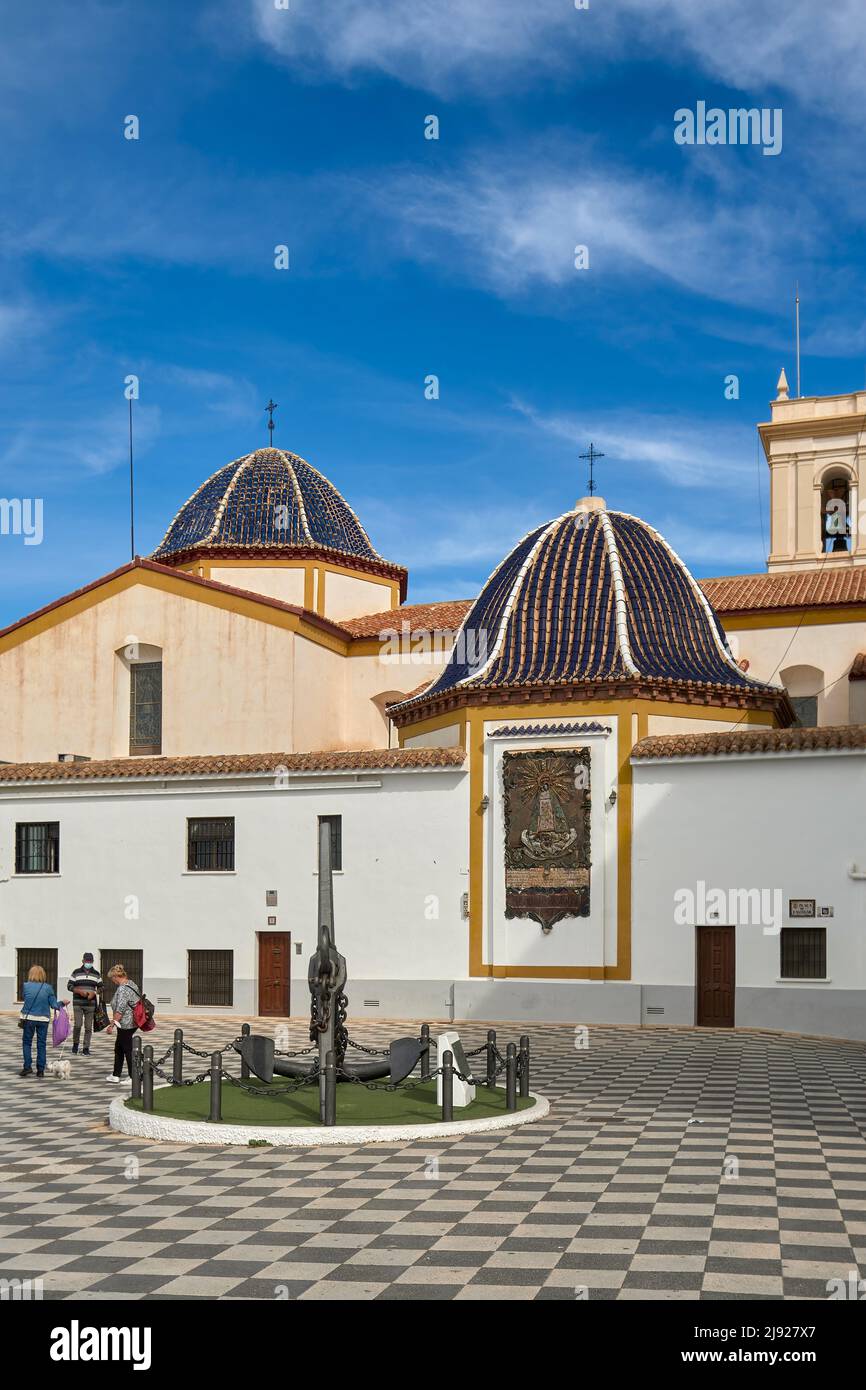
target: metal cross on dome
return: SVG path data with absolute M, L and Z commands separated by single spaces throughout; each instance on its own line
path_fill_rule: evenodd
M 596 451 L 591 441 L 588 451 L 578 456 L 582 459 L 588 459 L 590 468 L 590 474 L 588 482 L 589 495 L 593 496 L 595 491 L 594 472 L 594 464 L 595 460 L 605 457 L 600 451 Z
M 272 447 L 273 443 L 273 433 L 274 427 L 273 412 L 277 407 L 277 403 L 274 403 L 271 397 L 265 408 L 269 415 L 268 429 L 269 431 L 269 446 Z

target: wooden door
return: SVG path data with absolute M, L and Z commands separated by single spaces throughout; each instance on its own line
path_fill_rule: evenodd
M 697 935 L 696 964 L 696 1021 L 698 1026 L 717 1027 L 733 1027 L 735 1019 L 735 928 L 731 926 L 701 926 L 696 928 Z
M 269 932 L 258 934 L 259 952 L 258 1015 L 268 1017 L 288 1017 L 290 1012 L 290 933 Z

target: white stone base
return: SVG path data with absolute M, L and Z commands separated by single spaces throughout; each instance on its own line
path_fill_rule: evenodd
M 203 1145 L 248 1145 L 250 1140 L 264 1140 L 274 1147 L 314 1147 L 382 1143 L 397 1140 L 419 1140 L 447 1138 L 513 1128 L 545 1117 L 549 1110 L 549 1100 L 535 1094 L 533 1105 L 520 1111 L 474 1120 L 456 1118 L 453 1123 L 435 1122 L 426 1124 L 364 1125 L 324 1127 L 226 1124 L 187 1120 L 128 1109 L 122 1096 L 113 1100 L 109 1110 L 109 1124 L 112 1129 L 128 1135 L 166 1142 Z

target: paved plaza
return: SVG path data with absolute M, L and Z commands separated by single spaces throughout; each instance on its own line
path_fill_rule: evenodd
M 866 1272 L 866 1046 L 754 1032 L 592 1026 L 586 1039 L 565 1025 L 532 1026 L 533 1088 L 554 1102 L 546 1119 L 515 1130 L 465 1138 L 333 1149 L 206 1148 L 122 1138 L 107 1129 L 111 1040 L 99 1037 L 93 1058 L 73 1058 L 73 1080 L 19 1078 L 20 1035 L 14 1014 L 2 1016 L 0 1276 L 42 1280 L 45 1299 L 639 1299 L 828 1299 L 828 1281 Z M 238 1018 L 162 1019 L 152 1040 L 159 1056 L 179 1022 L 193 1045 L 204 1048 L 225 1044 L 240 1029 Z M 352 1035 L 370 1046 L 415 1027 L 353 1022 Z M 486 1023 L 460 1029 L 470 1047 L 485 1040 Z M 502 1024 L 501 1038 L 516 1038 L 526 1027 Z M 292 1042 L 304 1043 L 304 1025 L 291 1024 Z

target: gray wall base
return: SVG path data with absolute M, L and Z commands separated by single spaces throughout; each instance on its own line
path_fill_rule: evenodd
M 736 1026 L 761 1028 L 863 1041 L 866 1037 L 866 991 L 845 990 L 816 986 L 799 985 L 765 989 L 744 987 L 736 990 Z
M 348 986 L 350 1025 L 359 1019 L 456 1020 L 581 1024 L 624 1024 L 654 1026 L 693 1026 L 695 1019 L 695 998 L 692 986 L 614 982 L 500 980 L 446 981 L 350 980 Z M 824 986 L 797 985 L 772 988 L 738 987 L 736 991 L 736 1026 L 754 1028 L 866 1041 L 866 991 L 845 990 Z M 145 987 L 159 1014 L 254 1016 L 257 1008 L 257 986 L 254 980 L 235 980 L 233 1008 L 187 1007 L 187 980 L 146 978 Z M 309 1015 L 309 991 L 304 976 L 291 981 L 291 1015 L 303 1019 Z M 0 1010 L 16 1011 L 13 977 L 0 977 Z

